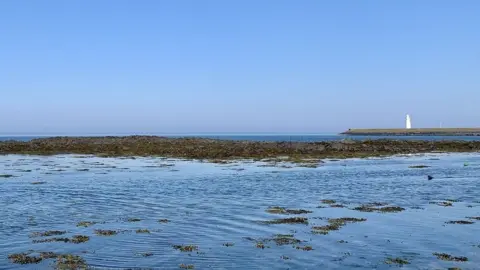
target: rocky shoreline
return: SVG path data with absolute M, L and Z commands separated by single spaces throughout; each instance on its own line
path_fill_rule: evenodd
M 177 158 L 206 159 L 221 159 L 250 158 L 257 159 L 284 156 L 303 158 L 343 158 L 381 156 L 399 154 L 438 152 L 475 152 L 480 151 L 480 141 L 422 141 L 400 140 L 367 140 L 363 141 L 351 140 L 320 142 L 265 142 L 221 140 L 198 138 L 172 138 L 153 136 L 126 136 L 124 137 L 56 137 L 36 139 L 27 142 L 17 141 L 8 141 L 0 142 L 0 154 L 30 154 L 43 155 L 66 154 L 92 154 L 102 156 L 159 156 Z

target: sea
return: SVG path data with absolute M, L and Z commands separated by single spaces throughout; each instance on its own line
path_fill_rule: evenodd
M 474 141 L 480 141 L 480 136 L 418 136 L 414 135 L 406 136 L 368 136 L 352 135 L 330 134 L 147 134 L 173 138 L 192 137 L 216 139 L 227 140 L 265 141 L 271 141 L 278 142 L 282 141 L 303 142 L 333 141 L 338 140 L 343 140 L 347 139 L 352 140 L 374 140 L 383 139 L 406 140 L 425 140 L 432 141 L 451 140 Z M 70 136 L 68 135 L 54 135 L 48 136 L 42 135 L 38 136 L 24 135 L 17 136 L 7 135 L 0 135 L 0 141 L 16 140 L 17 141 L 29 141 L 33 139 L 60 136 Z M 80 137 L 85 136 L 127 136 L 124 134 L 104 134 L 100 135 L 80 135 Z
M 68 269 L 85 264 L 92 269 L 393 269 L 446 269 L 456 267 L 463 269 L 480 269 L 480 155 L 476 153 L 432 153 L 389 156 L 380 158 L 326 159 L 317 162 L 316 167 L 304 167 L 286 162 L 239 160 L 224 163 L 156 157 L 109 158 L 86 155 L 62 155 L 46 156 L 24 155 L 0 155 L 0 269 Z M 338 139 L 338 136 L 295 136 L 241 137 L 245 139 L 313 141 Z M 348 218 L 340 227 L 320 233 L 319 229 L 340 218 Z M 20 264 L 15 258 L 29 258 L 36 263 Z M 382 207 L 399 207 L 397 212 L 381 211 Z M 286 208 L 282 213 L 268 211 L 273 207 Z M 13 138 L 19 140 L 29 140 L 34 137 Z M 230 136 L 221 138 L 235 139 L 239 138 Z

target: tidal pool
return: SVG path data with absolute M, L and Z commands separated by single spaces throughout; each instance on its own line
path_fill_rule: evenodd
M 396 266 L 405 269 L 445 269 L 452 267 L 475 269 L 480 263 L 480 154 L 427 154 L 364 159 L 326 160 L 316 168 L 242 160 L 231 163 L 217 163 L 159 158 L 104 158 L 80 155 L 34 156 L 8 155 L 0 156 L 0 203 L 2 215 L 0 221 L 0 269 L 43 269 L 82 266 L 87 265 L 92 268 L 127 269 L 135 268 L 150 269 L 388 269 Z

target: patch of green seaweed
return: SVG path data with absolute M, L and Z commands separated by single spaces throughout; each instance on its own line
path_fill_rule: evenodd
M 316 226 L 312 227 L 312 233 L 317 234 L 321 234 L 325 235 L 329 233 L 331 231 L 337 231 L 348 223 L 366 222 L 365 221 L 367 220 L 364 218 L 363 218 L 341 217 L 343 218 L 332 218 L 328 219 L 328 224 L 326 225 L 320 226 Z
M 326 204 L 334 204 L 337 202 L 335 200 L 327 199 L 323 199 L 322 198 L 321 203 Z
M 12 254 L 8 255 L 8 259 L 13 263 L 18 264 L 36 264 L 42 261 L 42 259 L 41 257 L 31 256 L 30 257 L 28 253 L 19 253 L 15 254 Z
M 127 222 L 139 222 L 142 220 L 138 218 L 129 218 L 128 217 Z
M 35 232 L 31 233 L 30 236 L 31 238 L 38 237 L 42 237 L 55 236 L 62 235 L 67 233 L 67 231 L 51 230 L 52 231 Z
M 312 213 L 312 211 L 300 209 L 289 209 L 282 207 L 276 206 L 274 206 L 267 209 L 266 212 L 273 214 L 305 214 Z
M 353 208 L 353 210 L 364 212 L 374 212 L 387 213 L 391 213 L 400 212 L 405 210 L 406 209 L 401 207 L 395 206 L 390 206 L 378 207 L 374 207 L 367 205 L 361 205 L 361 206 Z
M 177 250 L 179 250 L 183 252 L 192 252 L 198 250 L 198 246 L 194 245 L 173 245 L 173 248 Z
M 399 258 L 387 258 L 385 261 L 386 264 L 390 264 L 405 265 L 410 264 L 410 262 L 405 259 Z
M 87 269 L 88 266 L 83 258 L 79 256 L 70 254 L 64 254 L 66 255 L 61 255 L 57 257 L 55 268 L 58 269 Z
M 451 261 L 464 262 L 468 261 L 468 258 L 463 256 L 456 257 L 446 253 L 434 253 L 432 254 L 438 258 L 438 259 L 446 261 Z
M 280 246 L 285 245 L 291 245 L 299 243 L 303 242 L 302 241 L 298 239 L 294 238 L 294 236 L 292 235 L 276 234 L 273 238 L 269 239 L 265 239 L 261 242 L 265 242 L 272 241 L 276 243 L 276 245 Z
M 447 224 L 464 224 L 462 225 L 470 224 L 474 224 L 474 222 L 465 220 L 457 220 L 453 221 L 444 222 Z
M 79 227 L 89 227 L 94 225 L 98 223 L 97 222 L 85 221 L 81 221 L 79 222 L 78 222 L 76 226 Z
M 76 244 L 83 243 L 89 241 L 89 237 L 88 236 L 80 235 L 76 235 L 71 238 L 56 238 L 58 237 L 43 239 L 37 239 L 33 240 L 33 243 L 42 243 L 57 242 L 72 243 Z
M 409 166 L 409 168 L 427 168 L 431 166 L 423 165 L 411 165 L 413 166 Z
M 308 225 L 308 218 L 302 217 L 292 217 L 292 218 L 274 219 L 275 220 L 264 221 L 261 223 L 268 224 L 303 224 Z
M 44 181 L 38 181 L 36 182 L 31 182 L 32 185 L 38 185 L 48 183 Z
M 298 250 L 309 251 L 313 250 L 312 246 L 296 246 L 297 251 Z
M 118 232 L 114 230 L 100 230 L 98 229 L 94 231 L 95 233 L 96 234 L 102 236 L 112 236 L 118 234 Z

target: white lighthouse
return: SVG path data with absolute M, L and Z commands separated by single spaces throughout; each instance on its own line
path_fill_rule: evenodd
M 407 114 L 406 117 L 406 129 L 411 129 L 411 120 L 409 114 Z

